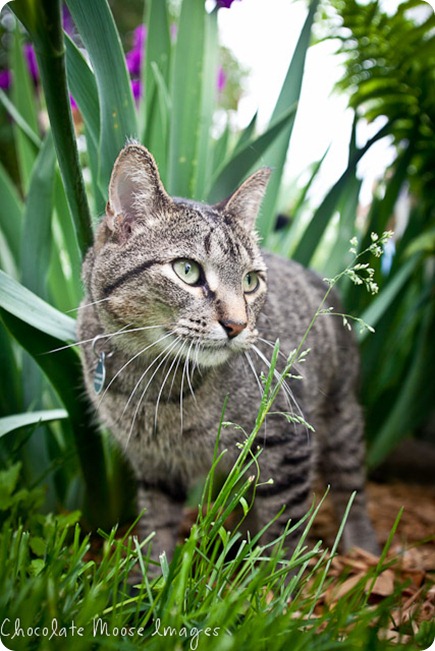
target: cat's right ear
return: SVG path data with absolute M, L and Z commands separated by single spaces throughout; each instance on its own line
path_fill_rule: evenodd
M 166 192 L 161 181 L 156 163 L 149 151 L 142 145 L 135 143 L 130 143 L 119 154 L 114 165 L 109 185 L 109 198 L 106 209 L 106 215 L 103 226 L 106 237 L 102 234 L 104 239 L 111 237 L 122 240 L 127 238 L 132 231 L 136 222 L 146 223 L 173 201 Z

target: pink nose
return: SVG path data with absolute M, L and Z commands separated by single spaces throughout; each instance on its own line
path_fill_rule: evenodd
M 221 320 L 219 322 L 226 332 L 229 339 L 233 338 L 240 334 L 247 326 L 247 322 L 239 322 L 228 320 Z

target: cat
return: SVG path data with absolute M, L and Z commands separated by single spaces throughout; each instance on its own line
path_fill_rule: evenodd
M 298 346 L 327 289 L 324 283 L 313 271 L 260 250 L 254 225 L 271 172 L 266 167 L 252 174 L 229 198 L 214 206 L 169 196 L 162 184 L 155 160 L 145 147 L 132 141 L 119 153 L 110 180 L 107 208 L 82 268 L 86 293 L 78 317 L 78 336 L 82 341 L 85 386 L 102 422 L 109 428 L 125 450 L 138 478 L 140 508 L 147 508 L 142 525 L 143 536 L 155 532 L 153 550 L 155 557 L 163 551 L 171 558 L 176 545 L 186 496 L 190 488 L 207 475 L 212 463 L 223 404 L 228 395 L 225 418 L 240 428 L 223 427 L 218 449 L 227 451 L 220 463 L 222 472 L 227 473 L 238 455 L 242 429 L 252 431 L 260 401 L 262 373 L 267 375 L 273 344 L 279 338 L 281 371 L 285 363 L 285 355 Z M 250 526 L 257 531 L 272 520 L 284 504 L 287 508 L 264 535 L 264 543 L 279 537 L 290 517 L 294 523 L 305 514 L 310 503 L 313 480 L 318 471 L 330 485 L 337 513 L 341 519 L 352 491 L 358 491 L 342 537 L 344 550 L 356 545 L 377 553 L 376 539 L 366 511 L 362 412 L 356 397 L 358 353 L 351 335 L 336 316 L 318 316 L 305 345 L 311 349 L 302 367 L 303 379 L 287 379 L 258 440 L 263 449 L 260 459 L 262 483 L 258 486 Z M 312 434 L 303 423 L 290 423 L 281 413 L 291 410 L 301 416 L 316 430 Z M 338 309 L 337 297 L 331 294 L 332 305 Z

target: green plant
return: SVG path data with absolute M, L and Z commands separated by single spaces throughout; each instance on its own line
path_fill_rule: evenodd
M 363 367 L 363 397 L 368 417 L 367 429 L 370 443 L 369 461 L 372 466 L 378 464 L 402 438 L 413 432 L 427 419 L 433 408 L 430 387 L 434 359 L 431 335 L 435 324 L 434 261 L 435 205 L 433 200 L 435 123 L 435 98 L 433 90 L 435 79 L 435 15 L 425 2 L 405 1 L 400 3 L 395 13 L 388 14 L 378 2 L 367 2 L 333 0 L 331 5 L 335 10 L 334 22 L 329 24 L 329 36 L 339 40 L 338 52 L 345 59 L 345 73 L 339 85 L 349 96 L 359 122 L 371 123 L 381 118 L 396 151 L 395 160 L 375 190 L 369 213 L 365 221 L 362 248 L 366 246 L 372 231 L 379 232 L 388 226 L 397 231 L 394 240 L 395 249 L 390 268 L 375 266 L 375 279 L 380 289 L 379 296 L 369 305 L 366 297 L 350 285 L 344 288 L 344 298 L 347 309 L 362 316 L 376 327 L 377 337 L 363 338 L 361 344 Z M 403 223 L 396 213 L 396 207 L 407 194 L 409 203 L 408 213 Z

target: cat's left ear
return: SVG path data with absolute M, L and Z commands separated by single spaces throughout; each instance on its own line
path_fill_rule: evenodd
M 267 186 L 271 172 L 271 168 L 262 168 L 254 173 L 244 181 L 240 187 L 227 199 L 215 206 L 237 220 L 248 230 L 254 230 L 255 223 Z
M 115 163 L 112 173 L 109 186 L 109 199 L 107 207 L 108 213 L 117 216 L 122 216 L 123 220 L 133 221 L 137 219 L 147 219 L 171 202 L 170 197 L 166 192 L 160 179 L 157 166 L 153 157 L 145 147 L 137 143 L 130 143 L 122 150 Z

